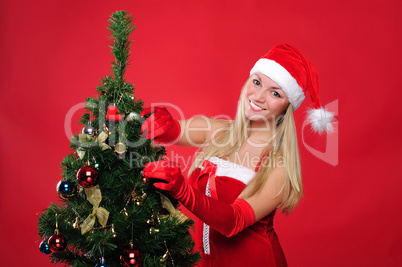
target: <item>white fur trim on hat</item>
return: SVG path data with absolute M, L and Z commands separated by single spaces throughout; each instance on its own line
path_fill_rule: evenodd
M 289 100 L 295 110 L 300 106 L 303 101 L 305 97 L 303 90 L 296 81 L 286 69 L 276 62 L 272 60 L 265 58 L 260 58 L 256 63 L 250 72 L 250 75 L 255 74 L 253 73 L 259 72 L 269 77 L 280 86 L 285 93 Z
M 311 125 L 314 131 L 319 133 L 320 134 L 324 132 L 333 132 L 334 130 L 333 126 L 334 118 L 334 113 L 327 111 L 322 107 L 318 109 L 309 109 L 307 112 L 307 119 L 308 121 Z

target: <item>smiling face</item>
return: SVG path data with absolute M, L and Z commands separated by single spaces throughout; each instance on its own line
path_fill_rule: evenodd
M 254 122 L 263 122 L 277 120 L 279 116 L 285 112 L 289 104 L 288 98 L 279 85 L 267 76 L 258 72 L 252 74 L 247 82 L 244 90 L 245 104 L 245 114 L 247 118 Z

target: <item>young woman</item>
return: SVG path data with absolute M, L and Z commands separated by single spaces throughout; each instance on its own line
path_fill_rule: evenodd
M 296 48 L 288 44 L 279 44 L 272 49 L 254 65 L 242 90 L 235 120 L 229 121 L 200 118 L 182 121 L 175 121 L 165 108 L 155 108 L 152 115 L 144 122 L 142 130 L 147 132 L 147 139 L 154 138 L 156 142 L 184 145 L 202 146 L 203 150 L 194 162 L 189 172 L 189 180 L 184 178 L 178 165 L 168 161 L 159 161 L 146 164 L 143 171 L 146 178 L 162 179 L 166 183 L 154 183 L 155 187 L 168 191 L 171 196 L 177 199 L 198 218 L 196 222 L 196 244 L 202 255 L 201 266 L 288 266 L 273 226 L 273 219 L 277 210 L 288 213 L 294 209 L 302 195 L 301 171 L 293 112 L 299 107 L 308 91 L 315 108 L 309 111 L 309 119 L 314 129 L 319 132 L 330 131 L 333 115 L 321 108 L 318 93 L 318 82 L 315 69 Z M 143 111 L 142 115 L 151 112 L 149 108 Z

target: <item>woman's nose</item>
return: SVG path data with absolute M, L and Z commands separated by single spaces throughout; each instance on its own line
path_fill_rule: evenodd
M 254 99 L 255 100 L 259 102 L 264 102 L 265 98 L 264 100 L 264 92 L 263 94 L 262 90 L 257 91 L 259 92 L 254 93 L 253 97 Z

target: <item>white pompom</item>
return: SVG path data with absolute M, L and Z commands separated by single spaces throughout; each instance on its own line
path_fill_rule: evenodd
M 334 113 L 327 111 L 322 107 L 318 109 L 310 109 L 306 112 L 308 113 L 307 118 L 308 121 L 311 125 L 314 131 L 319 133 L 320 135 L 324 132 L 333 132 Z

